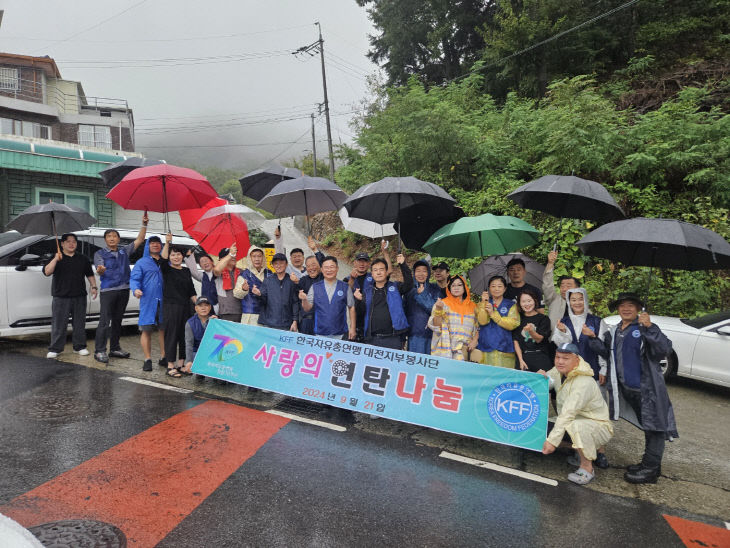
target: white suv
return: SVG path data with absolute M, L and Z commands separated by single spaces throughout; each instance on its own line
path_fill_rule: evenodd
M 40 235 L 24 235 L 14 231 L 0 233 L 0 337 L 6 337 L 50 332 L 51 322 L 51 277 L 46 277 L 42 271 L 42 266 L 48 262 L 56 251 L 56 245 L 52 237 Z M 105 245 L 103 237 L 104 228 L 92 228 L 87 230 L 76 232 L 78 240 L 77 252 L 83 254 L 93 262 L 93 256 L 96 251 Z M 87 329 L 96 328 L 99 317 L 99 298 L 93 300 L 89 294 L 87 301 Z M 122 324 L 127 325 L 136 324 L 139 311 L 139 301 L 131 295 Z M 195 241 L 186 237 L 174 236 L 173 243 L 187 250 L 198 245 Z M 119 230 L 122 245 L 133 242 L 137 235 L 137 231 Z M 143 245 L 130 257 L 132 265 L 143 255 Z M 198 293 L 200 286 L 194 281 Z

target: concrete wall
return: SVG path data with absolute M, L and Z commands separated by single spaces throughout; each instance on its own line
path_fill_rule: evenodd
M 143 215 L 143 211 L 131 210 L 126 210 L 113 203 L 114 219 L 114 227 L 120 229 L 138 230 L 141 225 L 141 220 Z M 149 219 L 148 232 L 158 234 L 164 234 L 166 231 L 164 227 L 164 214 L 155 212 L 148 212 Z M 178 212 L 172 212 L 168 214 L 172 233 L 178 235 L 189 237 L 187 233 L 182 229 L 182 224 Z

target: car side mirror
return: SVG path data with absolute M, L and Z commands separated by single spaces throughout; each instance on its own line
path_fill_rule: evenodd
M 25 271 L 28 266 L 35 266 L 40 264 L 41 260 L 40 256 L 33 254 L 26 254 L 21 256 L 19 260 L 19 265 L 14 269 L 17 271 Z
M 718 327 L 717 333 L 721 334 L 722 335 L 730 336 L 730 325 L 726 325 L 719 328 Z

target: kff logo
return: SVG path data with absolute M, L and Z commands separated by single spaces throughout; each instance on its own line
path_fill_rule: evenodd
M 489 415 L 495 423 L 503 429 L 515 432 L 520 432 L 528 429 L 535 423 L 540 413 L 540 405 L 536 395 L 532 389 L 520 383 L 503 383 L 495 388 L 491 393 L 487 403 Z
M 220 343 L 212 352 L 209 359 L 215 359 L 220 362 L 225 361 L 241 353 L 243 349 L 241 341 L 221 334 L 214 334 L 213 338 L 220 341 Z

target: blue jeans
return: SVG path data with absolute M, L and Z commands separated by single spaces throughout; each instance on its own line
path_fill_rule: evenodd
M 430 355 L 431 348 L 431 344 L 432 336 L 423 337 L 425 336 L 408 336 L 408 351 L 424 354 Z

